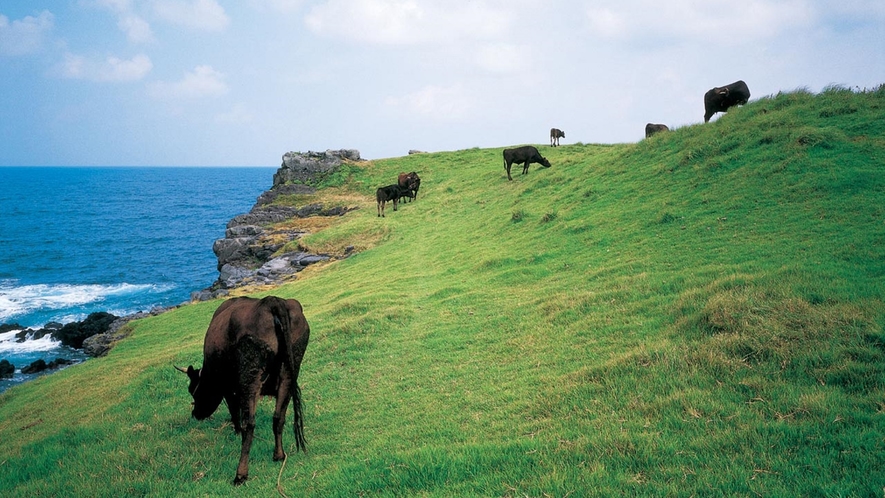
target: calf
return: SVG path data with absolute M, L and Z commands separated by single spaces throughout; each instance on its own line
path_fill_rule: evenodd
M 393 201 L 394 211 L 397 211 L 398 202 L 401 197 L 407 195 L 406 190 L 401 188 L 398 184 L 393 184 L 384 187 L 378 188 L 376 192 L 376 197 L 378 213 L 379 218 L 384 216 L 385 205 L 387 201 Z
M 555 128 L 550 129 L 550 138 L 551 146 L 559 146 L 559 138 L 565 138 L 565 132 Z
M 551 167 L 550 163 L 546 158 L 542 157 L 537 149 L 533 146 L 524 146 L 516 148 L 503 150 L 503 155 L 505 170 L 507 174 L 508 180 L 512 180 L 511 173 L 511 165 L 514 163 L 523 164 L 523 174 L 527 174 L 530 163 L 537 163 L 547 168 Z

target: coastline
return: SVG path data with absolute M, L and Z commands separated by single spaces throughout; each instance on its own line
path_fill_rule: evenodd
M 277 205 L 273 202 L 281 196 L 295 195 L 308 197 L 317 191 L 308 184 L 336 171 L 344 161 L 360 161 L 359 151 L 343 149 L 339 151 L 313 152 L 290 152 L 283 155 L 282 165 L 273 176 L 273 187 L 262 192 L 248 212 L 234 216 L 226 225 L 225 237 L 214 242 L 212 248 L 217 260 L 218 277 L 209 287 L 191 292 L 189 300 L 174 306 L 158 307 L 121 316 L 115 316 L 102 327 L 93 327 L 74 347 L 57 338 L 59 329 L 83 326 L 94 315 L 108 312 L 94 312 L 85 320 L 63 324 L 50 322 L 36 330 L 13 323 L 0 324 L 0 393 L 16 385 L 108 353 L 115 343 L 129 335 L 131 329 L 126 326 L 130 321 L 164 312 L 194 302 L 224 298 L 237 289 L 248 287 L 273 287 L 295 278 L 307 266 L 336 258 L 336 256 L 298 251 L 276 254 L 284 245 L 305 235 L 308 231 L 296 229 L 277 229 L 272 225 L 294 219 L 315 216 L 342 216 L 352 209 L 345 206 L 324 207 L 318 204 L 309 204 L 299 207 Z M 12 340 L 24 351 L 33 351 L 37 357 L 26 364 L 17 364 L 7 361 L 3 352 L 13 349 Z

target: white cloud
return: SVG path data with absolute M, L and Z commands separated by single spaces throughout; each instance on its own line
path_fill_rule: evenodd
M 63 76 L 73 79 L 83 79 L 102 82 L 128 82 L 141 80 L 152 70 L 153 64 L 148 56 L 141 54 L 137 55 L 128 61 L 115 57 L 109 57 L 102 61 L 93 61 L 81 56 L 73 54 L 66 54 L 61 71 Z
M 10 22 L 6 16 L 0 15 L 0 56 L 19 56 L 34 53 L 42 47 L 44 36 L 53 29 L 54 15 L 48 11 L 44 10 L 37 17 L 29 16 Z
M 331 37 L 341 37 L 355 41 L 386 45 L 406 45 L 428 43 L 450 43 L 464 40 L 491 39 L 506 33 L 513 20 L 510 4 L 499 2 L 502 7 L 490 5 L 497 2 L 458 0 L 439 2 L 428 0 L 330 0 L 311 9 L 305 19 L 308 28 L 318 34 Z
M 181 80 L 174 82 L 155 82 L 150 84 L 148 88 L 151 96 L 158 99 L 193 99 L 207 97 L 216 97 L 228 93 L 229 89 L 224 80 L 224 75 L 207 65 L 195 66 L 193 71 L 185 74 Z
M 136 15 L 127 15 L 120 18 L 118 22 L 118 26 L 126 35 L 130 42 L 137 43 L 144 43 L 154 41 L 154 36 L 150 26 L 144 19 Z
M 665 2 L 642 0 L 611 0 L 604 2 L 597 2 L 584 10 L 590 32 L 600 37 L 629 42 L 660 43 L 664 44 L 680 41 L 737 45 L 774 37 L 789 29 L 810 24 L 814 19 L 814 10 L 806 0 L 787 0 L 779 2 L 760 0 L 751 0 L 726 8 L 717 3 L 704 0 L 676 0 Z
M 136 81 L 141 79 L 150 72 L 153 66 L 151 61 L 147 56 L 140 54 L 129 60 L 124 60 L 114 57 L 109 57 L 104 65 L 100 68 L 99 79 L 103 81 Z
M 167 22 L 183 26 L 206 31 L 222 31 L 229 25 L 230 20 L 225 11 L 215 0 L 193 0 L 189 1 L 173 0 L 156 0 L 151 4 L 155 14 Z
M 430 118 L 436 121 L 447 121 L 458 120 L 468 115 L 470 111 L 475 105 L 474 98 L 460 85 L 445 87 L 431 85 L 409 94 L 398 97 L 388 97 L 384 103 L 391 109 L 400 114 L 424 118 Z
M 135 43 L 144 43 L 156 41 L 149 23 L 140 16 L 134 13 L 134 6 L 132 0 L 94 0 L 94 4 L 107 9 L 114 13 L 117 17 L 117 25 L 120 30 L 125 33 L 129 41 Z

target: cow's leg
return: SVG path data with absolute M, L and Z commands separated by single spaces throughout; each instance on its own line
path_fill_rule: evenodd
M 286 377 L 280 380 L 280 384 L 276 396 L 276 403 L 273 416 L 273 430 L 275 443 L 273 457 L 273 461 L 278 461 L 283 460 L 286 456 L 282 443 L 282 436 L 285 423 L 285 415 L 292 396 L 291 381 L 288 375 L 282 374 Z
M 236 398 L 238 398 L 239 417 L 242 438 L 241 453 L 234 482 L 235 486 L 247 481 L 248 475 L 249 457 L 254 435 L 256 410 L 263 382 L 268 376 L 261 365 L 266 365 L 270 360 L 272 353 L 267 345 L 249 336 L 245 336 L 236 343 L 237 353 L 236 357 L 238 368 L 237 382 L 238 384 Z
M 528 160 L 527 159 L 523 166 L 523 174 L 527 174 L 529 167 L 530 161 Z
M 229 412 L 231 417 L 231 421 L 234 427 L 235 433 L 240 433 L 242 429 L 240 421 L 240 409 L 239 405 L 238 396 L 234 393 L 229 393 L 225 395 L 225 401 L 228 407 Z
M 398 197 L 397 197 L 393 199 L 393 210 L 396 211 L 397 211 L 399 199 Z
M 381 211 L 382 205 L 381 201 L 377 201 L 377 205 L 378 217 L 381 217 L 382 215 Z
M 244 394 L 240 397 L 240 416 L 242 427 L 242 441 L 240 458 L 235 477 L 234 484 L 239 485 L 246 481 L 248 477 L 249 456 L 254 436 L 255 420 L 255 416 L 258 398 L 258 389 L 254 393 Z
M 505 169 L 507 174 L 508 180 L 511 180 L 512 182 L 511 171 L 511 163 L 506 163 L 505 161 Z

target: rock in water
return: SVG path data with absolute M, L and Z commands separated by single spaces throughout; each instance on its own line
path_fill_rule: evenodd
M 0 379 L 5 378 L 9 378 L 13 377 L 15 370 L 15 366 L 7 360 L 3 359 L 4 360 L 0 360 Z

